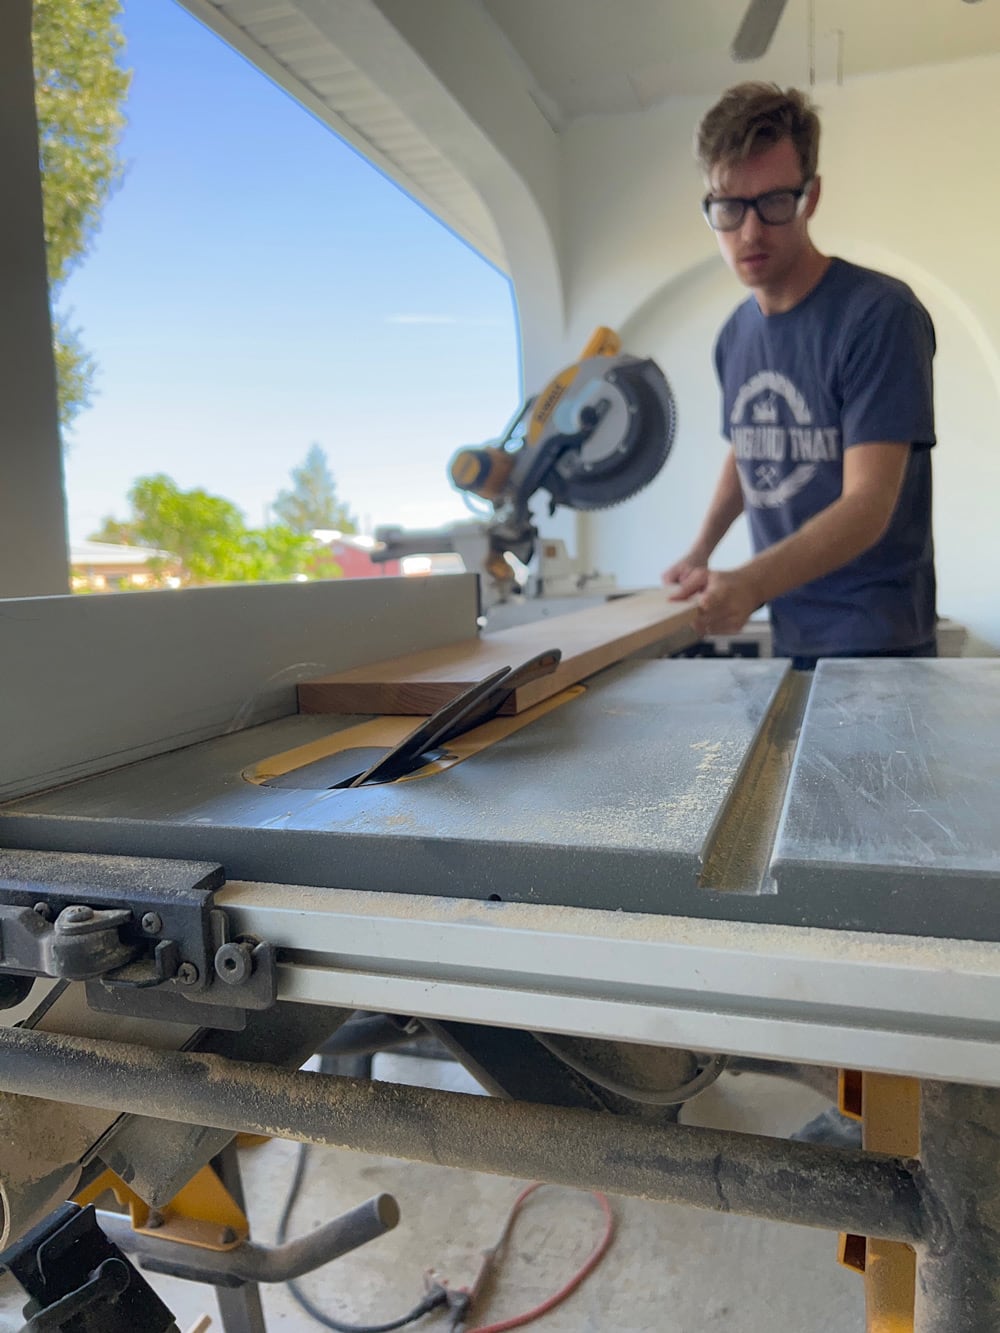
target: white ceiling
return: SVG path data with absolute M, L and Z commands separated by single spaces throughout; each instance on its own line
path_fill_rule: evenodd
M 635 114 L 679 95 L 711 96 L 742 79 L 763 79 L 800 86 L 1000 52 L 1000 0 L 789 0 L 771 47 L 762 61 L 735 64 L 729 49 L 749 0 L 178 0 L 502 269 L 508 262 L 493 217 L 460 165 L 453 134 L 422 129 L 404 109 L 400 83 L 417 80 L 417 102 L 425 96 L 423 75 L 436 64 L 433 51 L 400 63 L 394 15 L 408 14 L 432 44 L 440 39 L 442 68 L 457 60 L 475 77 L 475 55 L 464 51 L 450 28 L 457 12 L 477 17 L 506 68 L 502 75 L 523 89 L 557 133 L 581 117 Z
M 966 3 L 962 0 L 789 0 L 768 55 L 753 64 L 735 64 L 728 52 L 749 0 L 483 0 L 479 1 L 515 53 L 540 107 L 557 129 L 584 115 L 636 112 L 678 95 L 713 94 L 742 79 L 774 80 L 784 84 L 808 85 L 811 71 L 818 82 L 965 58 L 1000 51 L 1000 0 Z

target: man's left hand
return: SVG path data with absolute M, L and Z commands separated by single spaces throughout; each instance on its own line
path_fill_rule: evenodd
M 742 570 L 723 571 L 699 570 L 680 583 L 677 596 L 692 596 L 700 593 L 698 610 L 693 623 L 699 635 L 738 633 L 761 604 L 760 596 L 750 576 Z

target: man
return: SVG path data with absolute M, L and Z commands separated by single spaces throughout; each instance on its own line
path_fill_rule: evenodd
M 930 318 L 907 286 L 889 277 L 819 253 L 807 229 L 821 197 L 817 167 L 820 126 L 815 110 L 801 92 L 750 82 L 729 90 L 699 125 L 696 148 L 709 190 L 702 206 L 724 258 L 751 294 L 725 324 L 716 343 L 715 360 L 723 398 L 723 430 L 731 444 L 703 523 L 689 552 L 664 573 L 664 582 L 679 585 L 674 600 L 698 596 L 700 633 L 736 633 L 753 611 L 769 603 L 775 653 L 809 670 L 821 656 L 936 656 L 930 448 L 934 443 L 932 372 L 934 333 Z M 755 556 L 736 570 L 709 569 L 710 556 L 739 514 L 746 510 Z

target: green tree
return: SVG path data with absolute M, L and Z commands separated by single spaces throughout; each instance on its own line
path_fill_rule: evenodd
M 286 526 L 273 524 L 261 529 L 246 529 L 242 541 L 243 571 L 240 578 L 250 581 L 274 581 L 289 580 L 312 570 L 314 552 L 317 545 L 309 536 L 296 533 Z
M 124 106 L 131 75 L 119 63 L 125 40 L 118 23 L 122 0 L 34 0 L 33 41 L 43 189 L 43 208 L 49 282 L 54 306 L 73 267 L 86 254 L 97 231 L 105 201 L 123 178 L 123 166 L 118 149 L 125 122 Z M 54 310 L 54 346 L 59 393 L 60 424 L 65 430 L 90 399 L 96 365 L 80 343 L 78 331 L 69 327 L 67 313 Z
M 331 529 L 350 534 L 357 531 L 356 521 L 347 505 L 338 499 L 336 484 L 329 468 L 325 451 L 314 442 L 300 466 L 291 470 L 293 485 L 292 489 L 281 491 L 272 506 L 273 511 L 284 524 L 295 532 L 306 534 L 318 529 Z
M 136 479 L 128 495 L 131 512 L 125 521 L 107 517 L 92 540 L 148 546 L 165 551 L 182 562 L 187 582 L 194 584 L 248 581 L 283 581 L 308 572 L 318 544 L 280 524 L 260 529 L 249 529 L 239 508 L 232 502 L 198 488 L 183 492 L 170 477 L 159 474 Z

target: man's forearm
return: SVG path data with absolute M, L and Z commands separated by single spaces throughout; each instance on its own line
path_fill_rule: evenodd
M 875 544 L 886 530 L 887 518 L 882 509 L 873 505 L 867 496 L 859 494 L 841 497 L 802 526 L 799 531 L 770 547 L 743 566 L 742 571 L 750 578 L 760 606 L 797 587 L 822 577 L 847 564 Z
M 700 617 L 695 624 L 700 633 L 736 633 L 755 609 L 796 588 L 805 585 L 847 564 L 879 541 L 891 520 L 898 499 L 911 448 L 895 442 L 873 442 L 851 447 L 845 455 L 842 494 L 837 500 L 805 523 L 796 533 L 773 545 L 736 570 L 711 571 L 704 567 L 693 569 L 681 580 L 676 597 L 700 594 Z
M 743 511 L 743 493 L 734 456 L 730 450 L 722 467 L 710 505 L 693 546 L 707 561 L 735 521 Z

